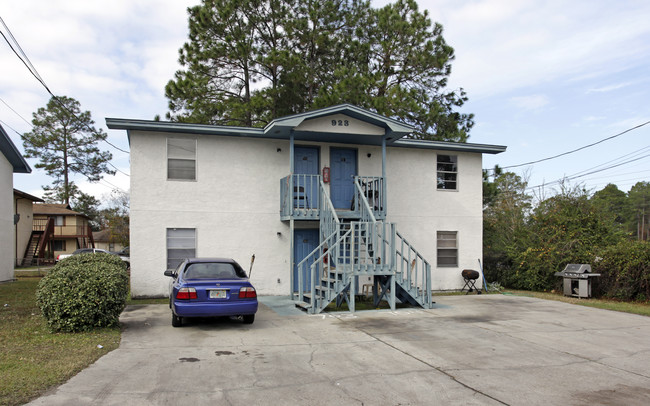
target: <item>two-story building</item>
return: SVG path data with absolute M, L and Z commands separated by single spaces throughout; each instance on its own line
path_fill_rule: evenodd
M 58 255 L 71 253 L 80 248 L 95 247 L 91 228 L 86 215 L 72 210 L 70 206 L 65 204 L 33 203 L 33 226 L 30 241 L 27 246 L 23 260 L 23 265 L 39 263 L 54 263 Z
M 27 248 L 30 243 L 32 237 L 34 220 L 33 211 L 34 203 L 44 202 L 43 199 L 21 191 L 14 188 L 13 192 L 14 200 L 14 215 L 17 221 L 15 225 L 15 265 L 19 266 L 28 265 L 24 259 L 25 254 L 28 252 Z
M 504 146 L 414 140 L 405 138 L 414 130 L 408 125 L 350 105 L 340 105 L 274 120 L 263 129 L 107 118 L 108 128 L 127 130 L 131 151 L 131 284 L 133 297 L 166 296 L 169 282 L 162 271 L 176 267 L 184 257 L 232 257 L 248 269 L 255 254 L 251 280 L 261 294 L 294 296 L 313 312 L 319 312 L 330 300 L 347 301 L 354 307 L 354 294 L 371 290 L 394 305 L 396 298 L 429 308 L 432 290 L 461 289 L 463 268 L 477 268 L 482 254 L 482 153 L 503 153 Z

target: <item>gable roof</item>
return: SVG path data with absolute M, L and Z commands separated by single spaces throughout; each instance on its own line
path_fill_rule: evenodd
M 129 137 L 131 131 L 143 131 L 194 134 L 201 135 L 230 136 L 288 140 L 293 134 L 294 140 L 367 145 L 381 145 L 384 138 L 387 146 L 460 151 L 497 154 L 506 150 L 506 146 L 480 144 L 402 139 L 413 132 L 414 128 L 407 124 L 349 104 L 342 104 L 334 106 L 274 119 L 265 128 L 226 126 L 112 118 L 106 118 L 107 128 L 126 130 Z M 366 126 L 363 131 L 352 132 L 334 128 L 323 129 L 324 121 L 333 118 L 349 117 Z M 320 123 L 314 126 L 309 123 Z
M 60 215 L 79 216 L 83 217 L 88 218 L 86 215 L 72 210 L 70 206 L 65 204 L 39 203 L 34 203 L 33 208 L 33 213 L 36 215 Z
M 13 168 L 13 173 L 31 173 L 31 169 L 23 157 L 9 137 L 1 125 L 0 126 L 0 150 L 11 164 Z

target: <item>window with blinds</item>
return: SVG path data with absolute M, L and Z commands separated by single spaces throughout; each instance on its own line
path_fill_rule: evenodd
M 437 231 L 437 267 L 458 267 L 458 246 L 457 231 Z
M 193 139 L 167 138 L 167 176 L 168 180 L 196 180 L 196 159 L 197 141 Z
M 193 228 L 168 228 L 166 237 L 167 243 L 167 269 L 174 269 L 186 258 L 196 258 L 196 230 Z

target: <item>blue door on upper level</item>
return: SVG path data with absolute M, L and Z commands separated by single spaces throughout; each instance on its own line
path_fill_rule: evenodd
M 319 181 L 317 176 L 300 176 L 303 175 L 319 175 L 319 162 L 318 160 L 319 152 L 318 148 L 308 147 L 295 147 L 294 150 L 294 184 L 294 208 L 300 208 L 309 209 L 318 208 L 318 199 Z
M 331 148 L 330 153 L 331 176 L 330 191 L 331 199 L 335 209 L 344 209 L 348 210 L 352 209 L 354 196 L 354 177 L 357 173 L 357 151 L 353 149 L 349 149 Z
M 293 279 L 293 291 L 298 292 L 299 281 L 298 276 L 298 264 L 319 245 L 319 229 L 294 229 L 294 256 Z M 309 271 L 311 263 L 303 269 L 303 292 L 310 292 L 310 278 Z

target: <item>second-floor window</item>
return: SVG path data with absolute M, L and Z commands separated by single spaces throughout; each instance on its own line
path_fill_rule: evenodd
M 167 176 L 168 180 L 196 180 L 196 145 L 197 141 L 195 139 L 167 138 Z
M 458 173 L 457 156 L 453 155 L 439 155 L 437 157 L 437 189 L 442 190 L 457 190 L 457 177 Z

